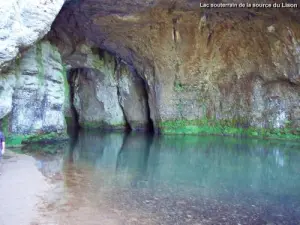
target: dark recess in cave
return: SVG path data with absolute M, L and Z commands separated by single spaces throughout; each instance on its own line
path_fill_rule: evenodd
M 67 128 L 68 130 L 68 134 L 72 137 L 76 139 L 78 132 L 80 129 L 79 120 L 79 116 L 75 108 L 74 103 L 74 78 L 77 69 L 71 69 L 67 71 L 67 80 L 69 84 L 70 89 L 69 98 L 71 110 L 71 120 Z
M 154 131 L 154 124 L 152 119 L 151 118 L 150 114 L 149 97 L 149 88 L 146 81 L 145 80 L 142 76 L 138 76 L 141 78 L 143 87 L 145 91 L 145 96 L 147 104 L 146 105 L 147 109 L 146 107 L 147 112 L 148 124 L 147 131 L 150 133 L 154 133 L 155 129 Z M 136 70 L 135 69 L 135 73 L 138 74 Z

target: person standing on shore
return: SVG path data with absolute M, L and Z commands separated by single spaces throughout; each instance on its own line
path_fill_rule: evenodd
M 1 176 L 2 168 L 2 156 L 5 152 L 5 138 L 4 134 L 0 131 L 0 174 Z

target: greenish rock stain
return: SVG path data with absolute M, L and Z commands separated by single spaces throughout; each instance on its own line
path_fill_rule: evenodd
M 57 133 L 53 132 L 49 133 L 31 134 L 23 134 L 25 135 L 19 134 L 15 134 L 11 133 L 10 115 L 6 115 L 1 121 L 2 126 L 1 129 L 5 135 L 6 141 L 6 146 L 9 147 L 18 147 L 24 144 L 40 142 L 52 142 L 64 140 L 68 139 L 68 137 L 66 133 Z
M 101 71 L 104 66 L 105 62 L 104 64 L 104 60 L 97 57 L 93 55 L 92 60 L 92 64 L 93 68 L 97 69 L 97 70 Z
M 36 59 L 38 67 L 38 76 L 39 84 L 42 85 L 44 84 L 44 71 L 43 58 L 42 45 L 40 42 L 36 44 Z
M 56 61 L 61 63 L 61 56 L 59 52 L 57 47 L 55 45 L 49 44 L 50 47 L 52 52 L 52 55 L 55 60 Z
M 14 68 L 16 76 L 16 78 L 19 78 L 20 74 L 20 69 L 21 61 L 21 57 L 17 57 L 14 64 Z
M 123 129 L 125 128 L 125 124 L 123 123 L 111 123 L 109 124 L 103 121 L 85 121 L 80 123 L 80 126 L 85 129 L 112 129 L 114 130 Z
M 175 81 L 174 84 L 174 90 L 177 92 L 183 92 L 185 89 L 182 83 L 181 83 L 177 81 Z

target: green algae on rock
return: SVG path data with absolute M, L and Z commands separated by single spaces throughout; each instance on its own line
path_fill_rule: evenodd
M 266 138 L 279 139 L 296 140 L 300 140 L 300 128 L 293 129 L 288 127 L 283 129 L 277 128 L 262 128 L 248 127 L 250 126 L 243 127 L 243 120 L 214 120 L 204 119 L 202 120 L 173 120 L 165 121 L 160 123 L 160 132 L 163 134 L 186 134 L 209 135 L 224 135 L 244 137 L 251 137 Z
M 202 120 L 174 120 L 164 121 L 160 123 L 160 132 L 163 134 L 183 134 L 214 135 L 224 135 L 250 137 L 268 138 L 277 139 L 281 139 L 300 140 L 300 128 L 295 128 L 287 127 L 282 129 L 278 128 L 258 128 L 247 125 L 243 119 L 227 120 L 204 119 Z

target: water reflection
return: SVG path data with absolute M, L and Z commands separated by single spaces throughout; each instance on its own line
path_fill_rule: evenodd
M 195 188 L 199 187 L 213 194 L 233 191 L 254 193 L 262 191 L 274 195 L 284 193 L 288 194 L 295 193 L 300 194 L 299 189 L 300 176 L 298 163 L 300 158 L 300 153 L 292 149 L 298 147 L 281 142 L 275 143 L 258 140 L 227 138 L 222 137 L 172 136 L 155 137 L 143 134 L 105 133 L 84 132 L 80 134 L 77 144 L 70 148 L 67 163 L 72 163 L 76 166 L 90 166 L 96 171 L 105 170 L 116 175 L 120 174 L 125 177 L 123 185 L 129 181 L 131 185 L 136 186 L 140 183 L 149 188 L 154 188 L 158 186 L 170 186 L 184 189 L 188 187 Z M 106 179 L 112 179 L 115 177 L 111 176 Z
M 140 134 L 81 132 L 77 140 L 73 140 L 65 151 L 63 163 L 55 165 L 60 168 L 67 193 L 75 193 L 77 207 L 86 202 L 98 209 L 105 202 L 106 208 L 115 210 L 122 204 L 121 211 L 133 211 L 139 215 L 143 214 L 146 219 L 155 212 L 156 218 L 162 217 L 161 224 L 192 224 L 198 222 L 205 224 L 217 224 L 221 217 L 242 224 L 264 224 L 275 221 L 281 224 L 300 224 L 300 161 L 299 143 L 274 142 L 259 140 L 209 136 L 202 137 L 194 136 L 155 136 Z M 176 218 L 171 215 L 185 212 L 185 216 Z M 218 210 L 220 215 L 212 215 L 214 210 Z M 53 161 L 48 160 L 48 164 Z

